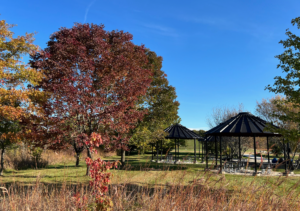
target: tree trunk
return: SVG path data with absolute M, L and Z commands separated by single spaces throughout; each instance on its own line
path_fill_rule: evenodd
M 90 150 L 88 146 L 86 146 L 87 152 L 87 157 L 91 158 L 92 160 L 92 155 Z M 86 176 L 89 176 L 90 170 L 90 166 L 87 166 Z
M 80 166 L 79 165 L 80 159 L 80 155 L 83 151 L 84 150 L 84 146 L 78 147 L 77 143 L 76 142 L 75 140 L 73 143 L 73 147 L 76 154 L 76 167 Z
M 2 147 L 1 156 L 1 161 L 0 166 L 1 164 L 0 169 L 0 176 L 4 175 L 3 174 L 4 166 L 4 153 L 5 149 L 3 148 Z
M 126 151 L 122 149 L 121 150 L 121 164 L 123 168 L 125 165 L 125 153 Z
M 79 165 L 80 159 L 80 153 L 78 152 L 76 152 L 76 167 L 80 166 Z

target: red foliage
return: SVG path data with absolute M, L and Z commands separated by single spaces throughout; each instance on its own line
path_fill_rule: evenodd
M 90 172 L 90 177 L 94 180 L 90 181 L 90 186 L 94 188 L 92 194 L 94 195 L 96 199 L 96 203 L 102 203 L 104 198 L 103 198 L 105 194 L 108 190 L 108 185 L 110 182 L 111 177 L 111 173 L 107 172 L 107 171 L 113 167 L 117 168 L 118 162 L 106 162 L 102 160 L 99 157 L 98 159 L 94 161 L 89 158 L 86 158 L 86 161 L 87 165 L 91 167 Z
M 45 73 L 45 77 L 36 89 L 41 89 L 50 94 L 50 98 L 42 106 L 45 112 L 45 119 L 35 121 L 39 124 L 32 126 L 32 130 L 35 135 L 35 139 L 39 141 L 40 145 L 49 145 L 53 148 L 62 148 L 68 144 L 67 140 L 76 140 L 79 145 L 84 145 L 88 147 L 95 147 L 104 143 L 106 150 L 113 150 L 126 146 L 129 130 L 134 128 L 137 121 L 143 117 L 145 110 L 137 108 L 137 101 L 140 96 L 144 95 L 151 82 L 151 71 L 146 69 L 148 62 L 143 46 L 138 46 L 132 43 L 132 35 L 121 31 L 105 31 L 103 25 L 76 24 L 72 29 L 62 28 L 51 36 L 48 47 L 39 53 L 32 56 L 31 66 Z
M 87 196 L 85 195 L 81 196 L 79 192 L 75 193 L 73 196 L 74 202 L 76 207 L 81 210 L 82 209 L 86 207 L 88 203 L 87 198 Z

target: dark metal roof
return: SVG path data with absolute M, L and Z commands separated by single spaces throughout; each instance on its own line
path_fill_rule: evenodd
M 215 141 L 215 137 L 213 136 L 208 136 L 203 140 L 206 141 Z
M 267 131 L 264 131 L 264 129 L 267 125 L 267 122 L 258 117 L 257 117 L 253 115 L 249 112 L 242 112 L 237 115 L 222 123 L 206 132 L 205 134 L 210 136 L 214 135 L 219 136 L 281 136 L 281 134 L 271 132 Z M 278 128 L 277 126 L 273 125 L 274 127 Z
M 164 138 L 168 139 L 199 139 L 203 138 L 194 132 L 185 127 L 180 124 L 174 124 L 164 130 L 166 132 L 170 134 Z

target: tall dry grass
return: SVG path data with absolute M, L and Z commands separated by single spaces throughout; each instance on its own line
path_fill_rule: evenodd
M 299 192 L 294 190 L 299 187 L 300 181 L 288 189 L 284 190 L 281 195 L 277 195 L 277 188 L 282 185 L 285 179 L 280 178 L 271 185 L 257 185 L 253 182 L 249 184 L 246 182 L 242 185 L 229 190 L 227 188 L 228 183 L 224 176 L 219 176 L 217 180 L 211 180 L 212 174 L 208 172 L 204 174 L 201 174 L 187 185 L 181 182 L 184 178 L 179 179 L 164 185 L 155 184 L 143 186 L 129 183 L 115 184 L 109 186 L 109 195 L 114 203 L 113 210 L 146 210 L 152 211 L 160 210 L 164 211 L 175 210 L 247 210 L 300 210 L 300 199 Z M 60 186 L 56 185 L 48 185 L 42 184 L 38 178 L 35 184 L 31 186 L 23 186 L 15 184 L 5 187 L 1 187 L 2 191 L 0 205 L 0 210 L 77 210 L 74 194 L 79 192 L 81 196 L 86 195 L 87 204 L 92 203 L 91 190 L 87 185 L 68 185 L 65 183 Z M 86 206 L 81 210 L 86 210 Z M 267 179 L 266 183 L 270 182 Z
M 31 168 L 35 169 L 40 168 L 45 168 L 49 163 L 47 160 L 42 157 L 42 158 L 37 159 L 31 156 L 28 149 L 24 148 L 26 149 L 11 150 L 5 153 L 4 160 L 4 168 L 6 169 L 8 168 L 18 170 Z
M 39 160 L 34 159 L 31 155 L 29 149 L 25 147 L 21 147 L 18 149 L 10 150 L 5 154 L 4 161 L 4 165 L 5 169 L 13 169 L 17 170 L 33 168 L 31 169 L 38 169 L 47 167 L 49 165 L 61 164 L 65 164 L 74 162 L 74 166 L 76 162 L 75 153 L 72 148 L 58 151 L 48 150 L 43 151 Z M 105 153 L 102 149 L 97 149 L 97 154 L 93 154 L 95 158 L 101 157 L 105 157 L 114 155 L 117 153 Z M 80 164 L 84 164 L 86 156 L 86 149 L 81 154 L 80 160 Z
M 60 151 L 46 150 L 45 150 L 42 155 L 42 158 L 48 161 L 49 165 L 59 164 L 66 163 L 70 163 L 74 162 L 74 166 L 76 162 L 75 154 L 74 150 L 71 148 L 63 150 Z M 97 151 L 98 152 L 93 154 L 93 158 L 96 159 L 100 157 L 103 158 L 115 155 L 116 154 L 115 152 L 111 152 L 107 153 L 100 149 L 96 149 Z M 86 163 L 85 162 L 85 158 L 87 157 L 87 153 L 86 149 L 81 153 L 80 160 L 80 164 Z

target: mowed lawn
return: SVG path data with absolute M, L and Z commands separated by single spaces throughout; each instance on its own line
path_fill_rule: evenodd
M 279 194 L 286 194 L 291 186 L 294 190 L 300 193 L 300 188 L 298 184 L 300 181 L 300 177 L 263 177 L 228 175 L 221 175 L 204 172 L 205 164 L 188 164 L 184 165 L 160 164 L 150 162 L 151 158 L 151 154 L 146 154 L 144 155 L 136 155 L 126 156 L 126 165 L 124 169 L 113 169 L 109 172 L 113 172 L 112 184 L 131 184 L 157 186 L 172 184 L 186 185 L 198 180 L 210 178 L 206 181 L 210 181 L 207 185 L 216 187 L 226 184 L 226 189 L 235 190 L 248 186 L 251 182 L 252 184 L 264 187 L 271 187 L 276 186 L 276 192 Z M 38 179 L 43 184 L 57 185 L 68 184 L 66 185 L 77 184 L 88 184 L 90 178 L 85 176 L 86 170 L 86 166 L 82 160 L 79 167 L 75 167 L 75 158 L 73 162 L 61 163 L 54 165 L 50 165 L 46 168 L 36 170 L 32 169 L 22 170 L 5 170 L 3 177 L 0 177 L 0 182 L 2 186 L 8 186 L 12 184 L 25 185 L 35 184 Z M 119 156 L 110 156 L 103 159 L 109 161 L 119 160 Z M 185 152 L 180 156 L 185 156 Z M 217 182 L 222 180 L 222 184 Z M 300 173 L 298 170 L 296 173 Z

